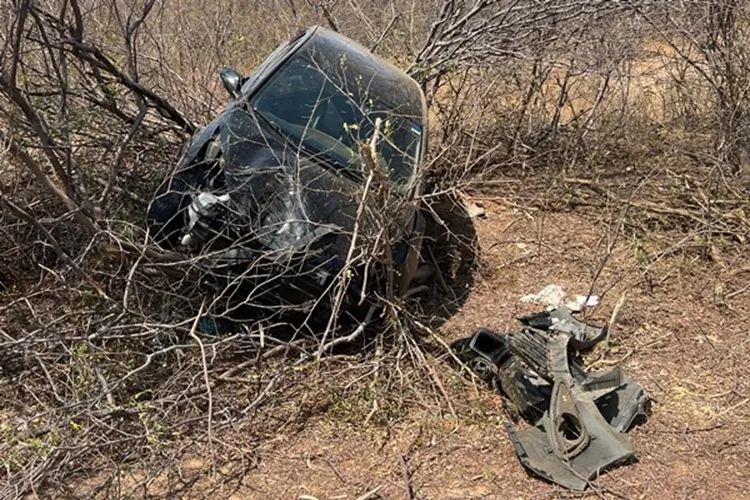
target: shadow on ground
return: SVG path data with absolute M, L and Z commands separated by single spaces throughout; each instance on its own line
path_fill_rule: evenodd
M 477 235 L 474 223 L 474 216 L 470 215 L 461 199 L 450 195 L 443 195 L 430 200 L 427 212 L 429 221 L 425 236 L 422 255 L 423 262 L 431 268 L 432 274 L 427 284 L 428 289 L 413 302 L 416 307 L 414 312 L 423 317 L 430 327 L 437 329 L 460 310 L 468 298 L 477 274 L 481 272 L 481 262 Z

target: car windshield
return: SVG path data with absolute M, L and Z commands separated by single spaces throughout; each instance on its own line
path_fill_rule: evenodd
M 286 62 L 273 78 L 266 82 L 252 100 L 252 106 L 264 118 L 278 127 L 286 136 L 309 152 L 321 155 L 342 167 L 363 173 L 364 163 L 362 153 L 362 144 L 372 144 L 375 134 L 375 154 L 379 167 L 385 171 L 396 185 L 406 188 L 412 183 L 420 153 L 422 129 L 419 116 L 415 116 L 413 103 L 404 104 L 393 102 L 400 94 L 396 91 L 388 93 L 390 81 L 379 79 L 377 72 L 372 71 L 372 64 L 360 71 L 348 64 L 346 52 L 338 54 L 338 64 L 325 66 L 318 58 L 311 57 L 303 51 Z

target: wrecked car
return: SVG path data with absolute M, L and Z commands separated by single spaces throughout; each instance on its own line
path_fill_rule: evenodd
M 454 348 L 478 377 L 489 383 L 503 395 L 510 414 L 527 421 L 531 426 L 521 431 L 511 423 L 506 424 L 506 431 L 520 461 L 531 473 L 575 491 L 583 491 L 595 477 L 607 469 L 629 461 L 635 456 L 635 447 L 626 432 L 646 418 L 650 410 L 649 396 L 641 385 L 628 376 L 618 367 L 604 373 L 587 373 L 579 356 L 580 352 L 591 348 L 606 337 L 607 329 L 580 322 L 563 306 L 519 319 L 523 327 L 517 332 L 500 334 L 487 329 L 478 329 L 471 337 L 454 343 Z
M 327 302 L 320 297 L 331 296 L 336 278 L 346 280 L 345 310 L 360 308 L 368 296 L 384 291 L 383 262 L 396 271 L 390 280 L 396 293 L 406 290 L 416 271 L 425 221 L 416 201 L 422 190 L 419 172 L 426 148 L 426 103 L 421 87 L 401 70 L 350 39 L 325 28 L 315 26 L 306 29 L 275 49 L 250 76 L 244 76 L 226 67 L 219 74 L 231 100 L 224 110 L 210 123 L 195 134 L 173 172 L 158 189 L 148 211 L 149 230 L 159 245 L 199 258 L 202 266 L 211 270 L 212 280 L 229 310 L 279 307 L 307 313 Z M 378 230 L 386 221 L 391 227 L 385 237 Z

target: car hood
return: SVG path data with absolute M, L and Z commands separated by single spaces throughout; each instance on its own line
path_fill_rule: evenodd
M 332 168 L 309 157 L 282 138 L 255 114 L 235 105 L 223 114 L 216 130 L 220 136 L 226 187 L 233 201 L 246 216 L 249 227 L 257 232 L 257 239 L 271 250 L 295 249 L 303 249 L 324 236 L 331 240 L 338 254 L 344 254 L 348 249 L 357 214 L 357 184 Z

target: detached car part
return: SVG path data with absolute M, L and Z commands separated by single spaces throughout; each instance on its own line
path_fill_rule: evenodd
M 650 400 L 642 387 L 623 373 L 619 367 L 605 373 L 586 373 L 576 354 L 578 350 L 590 348 L 605 336 L 607 330 L 582 323 L 562 307 L 521 319 L 522 331 L 506 334 L 499 334 L 486 329 L 478 329 L 468 341 L 468 350 L 463 352 L 473 370 L 481 378 L 490 382 L 509 399 L 520 415 L 533 425 L 519 432 L 512 423 L 505 426 L 520 461 L 527 469 L 544 478 L 573 490 L 583 491 L 594 477 L 604 470 L 634 457 L 634 447 L 626 433 L 638 418 L 647 416 Z
M 399 69 L 348 38 L 314 25 L 282 44 L 247 78 L 227 67 L 219 74 L 232 100 L 219 116 L 194 135 L 177 167 L 157 190 L 148 212 L 149 228 L 158 244 L 196 257 L 212 276 L 211 284 L 226 297 L 228 309 L 246 306 L 256 309 L 275 307 L 309 313 L 331 289 L 331 283 L 346 271 L 348 287 L 344 309 L 356 309 L 384 281 L 378 277 L 378 266 L 368 264 L 374 254 L 387 252 L 398 274 L 395 289 L 405 291 L 417 267 L 425 221 L 416 201 L 421 193 L 419 170 L 426 148 L 427 115 L 424 95 L 418 84 Z M 387 246 L 379 233 L 385 213 L 392 227 Z M 381 249 L 362 250 L 360 241 L 380 241 Z M 386 206 L 376 204 L 382 189 L 388 189 Z

